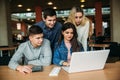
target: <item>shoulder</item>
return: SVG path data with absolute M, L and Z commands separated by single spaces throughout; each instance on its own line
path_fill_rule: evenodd
M 61 23 L 57 21 L 55 25 L 55 26 L 59 26 L 61 29 L 62 25 Z
M 21 43 L 19 46 L 19 48 L 23 48 L 24 49 L 29 43 L 29 41 L 28 41 Z
M 86 22 L 86 25 L 89 25 L 90 23 L 90 21 L 88 19 Z
M 44 38 L 43 40 L 43 44 L 50 44 L 50 41 L 49 40 Z
M 89 20 L 87 20 L 84 26 L 86 29 L 89 28 L 90 24 Z
M 45 25 L 44 21 L 41 21 L 34 24 L 35 25 L 40 26 L 40 27 L 44 25 Z
M 57 47 L 61 47 L 65 46 L 63 39 L 59 44 L 58 41 L 55 45 L 56 49 Z
M 51 42 L 49 40 L 44 38 L 43 41 L 46 42 Z
M 59 50 L 61 46 L 61 42 L 59 45 L 58 41 L 55 45 L 54 50 Z

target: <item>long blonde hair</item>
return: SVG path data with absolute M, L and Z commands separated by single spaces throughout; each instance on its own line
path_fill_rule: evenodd
M 92 35 L 93 30 L 92 29 L 92 21 L 84 15 L 84 13 L 83 9 L 78 6 L 74 6 L 71 10 L 67 20 L 66 21 L 66 22 L 70 22 L 74 24 L 76 26 L 77 26 L 75 22 L 75 13 L 80 12 L 82 13 L 83 17 L 80 25 L 83 26 L 87 23 L 85 22 L 89 22 L 90 26 L 89 24 L 89 33 L 88 34 L 90 38 Z
M 82 8 L 76 6 L 72 8 L 68 17 L 68 18 L 66 22 L 70 22 L 74 24 L 76 26 L 77 26 L 75 22 L 75 13 L 80 12 L 83 14 L 83 18 L 81 24 L 79 25 L 84 26 L 89 19 L 85 16 Z

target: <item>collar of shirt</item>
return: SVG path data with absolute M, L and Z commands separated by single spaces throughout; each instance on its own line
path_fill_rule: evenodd
M 32 45 L 30 41 L 28 43 L 31 48 L 34 49 L 40 48 L 41 46 L 36 47 L 36 48 Z

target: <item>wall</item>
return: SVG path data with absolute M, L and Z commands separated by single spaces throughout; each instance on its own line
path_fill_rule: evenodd
M 10 10 L 8 0 L 0 0 L 0 46 L 7 46 L 12 44 L 12 38 L 11 35 L 12 37 L 11 31 L 11 29 L 10 22 L 11 24 L 10 19 L 11 19 L 10 14 Z
M 112 41 L 120 43 L 120 1 L 118 0 L 111 0 L 111 34 L 112 36 L 111 37 Z

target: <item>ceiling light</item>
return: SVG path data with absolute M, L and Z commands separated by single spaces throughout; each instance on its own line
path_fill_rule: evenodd
M 53 3 L 52 2 L 48 2 L 48 5 L 53 5 Z
M 81 5 L 82 8 L 86 6 L 85 5 Z
M 31 9 L 29 8 L 25 9 L 28 11 L 31 11 Z
M 53 9 L 57 9 L 57 7 L 53 7 Z
M 85 2 L 85 0 L 80 0 L 80 2 Z
M 16 5 L 19 7 L 23 7 L 23 5 L 21 4 Z
M 27 20 L 30 20 L 30 18 L 27 18 Z
M 34 22 L 34 20 L 30 20 L 33 22 Z

